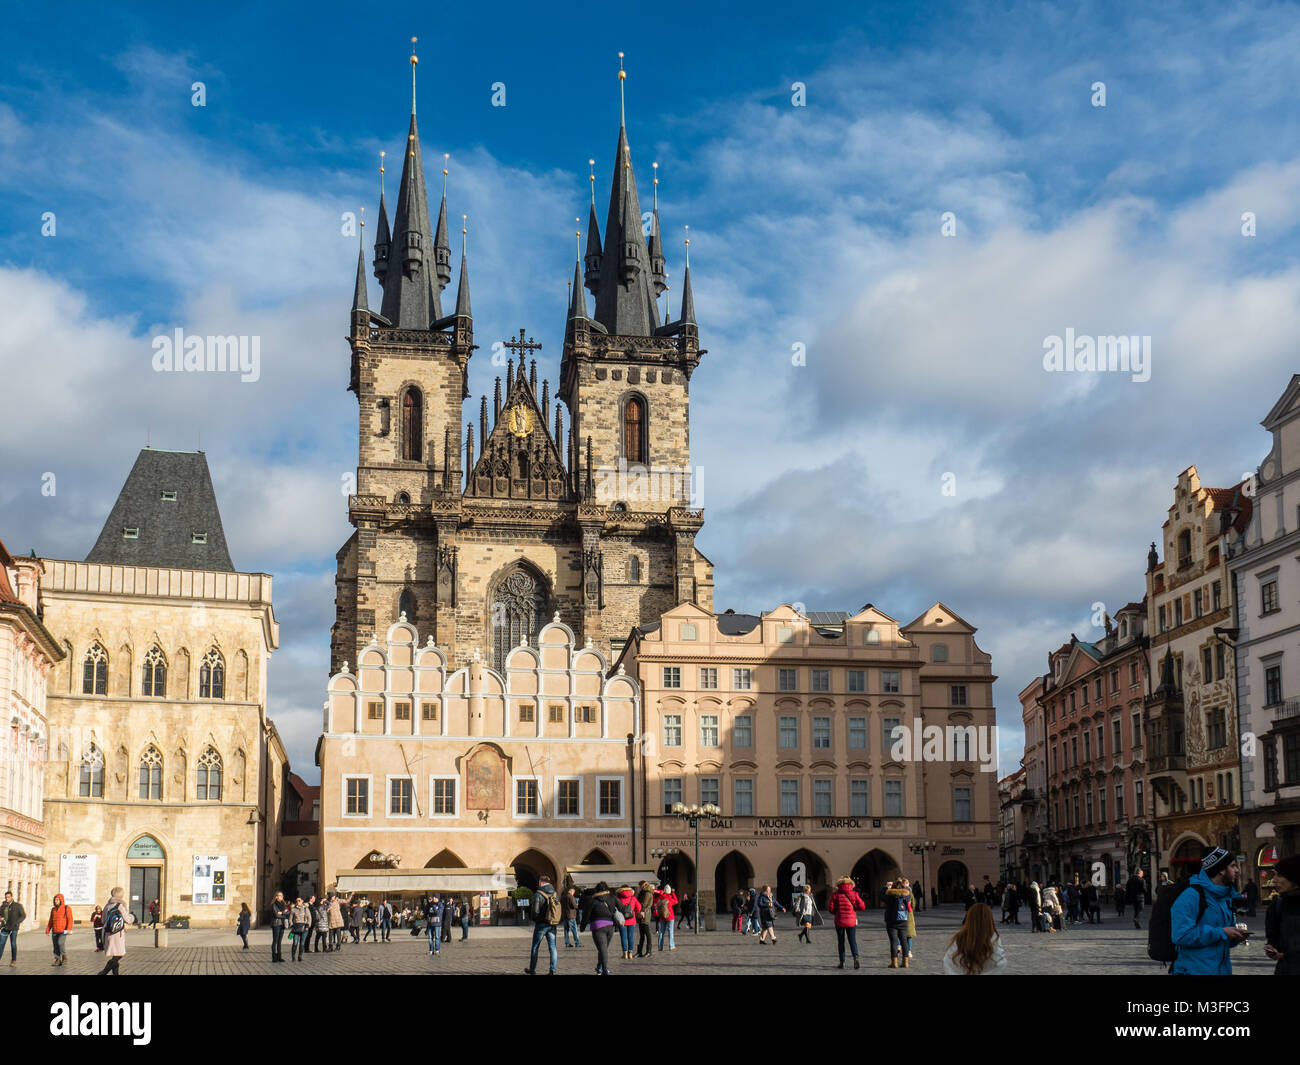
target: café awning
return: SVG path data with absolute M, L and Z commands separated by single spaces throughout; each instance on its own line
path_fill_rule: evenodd
M 624 885 L 636 887 L 642 879 L 654 884 L 658 883 L 657 872 L 653 866 L 578 865 L 566 867 L 566 876 L 571 879 L 575 887 L 579 889 L 592 887 L 603 880 L 614 889 Z
M 361 892 L 428 892 L 474 893 L 510 890 L 515 884 L 514 867 L 496 868 L 427 868 L 407 870 L 389 868 L 340 870 L 337 874 L 337 890 L 344 893 Z

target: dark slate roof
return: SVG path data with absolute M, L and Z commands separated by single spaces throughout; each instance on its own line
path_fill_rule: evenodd
M 761 617 L 756 615 L 729 613 L 716 614 L 719 632 L 724 635 L 744 635 L 752 631 L 761 621 Z
M 141 451 L 86 562 L 233 572 L 205 453 L 145 449 Z M 206 533 L 206 544 L 193 543 L 194 533 Z M 138 529 L 137 537 L 126 539 L 124 529 Z M 163 492 L 176 494 L 175 501 L 163 500 Z

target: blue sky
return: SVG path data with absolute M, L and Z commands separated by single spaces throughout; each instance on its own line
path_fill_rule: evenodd
M 598 20 L 591 9 L 494 4 L 393 14 L 331 3 L 269 12 L 261 5 L 120 10 L 72 3 L 52 31 L 46 13 L 13 9 L 0 92 L 0 374 L 24 398 L 0 419 L 0 535 L 11 549 L 80 559 L 88 551 L 147 432 L 155 446 L 207 450 L 236 565 L 274 573 L 283 644 L 271 663 L 272 713 L 307 777 L 327 665 L 334 553 L 350 533 L 339 481 L 356 463 L 355 399 L 347 393 L 346 327 L 357 245 L 339 232 L 342 212 L 376 208 L 378 151 L 400 160 L 409 103 L 409 37 L 419 36 L 419 122 L 429 176 L 450 152 L 449 208 L 469 215 L 471 275 L 479 355 L 523 325 L 544 344 L 541 373 L 556 375 L 576 217 L 587 213 L 587 158 L 595 157 L 602 211 L 617 130 L 617 51 L 626 51 L 629 141 L 644 196 L 657 159 L 673 292 L 680 281 L 682 225 L 691 225 L 693 280 L 705 358 L 693 381 L 693 460 L 705 469 L 706 528 L 698 543 L 717 565 L 716 607 L 755 611 L 793 600 L 813 609 L 855 609 L 869 601 L 906 622 L 940 599 L 980 629 L 977 640 L 994 655 L 1004 773 L 1022 749 L 1017 694 L 1070 632 L 1089 638 L 1092 604 L 1141 599 L 1146 543 L 1157 536 L 1179 471 L 1195 462 L 1208 485 L 1231 485 L 1268 450 L 1259 422 L 1297 368 L 1300 115 L 1293 103 L 1300 24 L 1294 4 L 1188 5 L 1135 13 L 1130 5 L 752 5 L 723 13 L 695 4 L 620 5 Z M 152 373 L 150 338 L 174 330 L 262 336 L 263 376 L 255 385 Z M 1153 336 L 1152 380 L 1044 374 L 1042 339 L 1065 332 Z M 470 418 L 493 375 L 483 356 L 472 364 Z M 39 494 L 45 471 L 59 475 L 54 499 Z M 192 82 L 205 83 L 207 106 L 190 106 Z M 491 107 L 493 82 L 506 83 L 506 107 Z M 58 233 L 41 237 L 41 215 L 53 211 Z M 792 83 L 805 84 L 807 107 L 792 107 Z M 940 215 L 951 211 L 957 235 L 940 236 Z M 1096 81 L 1106 83 L 1106 107 L 1091 105 Z M 1254 238 L 1240 232 L 1246 211 L 1258 218 Z

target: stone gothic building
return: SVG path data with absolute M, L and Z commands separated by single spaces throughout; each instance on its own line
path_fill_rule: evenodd
M 454 307 L 444 313 L 443 294 L 452 277 L 446 192 L 432 226 L 413 102 L 405 160 L 391 226 L 382 192 L 372 268 L 383 292 L 379 311 L 370 310 L 363 250 L 359 254 L 351 324 L 351 383 L 359 404 L 359 451 L 356 493 L 348 502 L 354 533 L 338 554 L 331 673 L 358 661 L 361 649 L 404 617 L 462 666 L 478 650 L 499 672 L 510 649 L 531 640 L 556 613 L 582 643 L 615 658 L 634 627 L 687 600 L 712 611 L 712 565 L 694 545 L 704 517 L 693 505 L 689 442 L 689 384 L 701 355 L 687 263 L 678 318 L 662 321 L 658 298 L 669 287 L 656 202 L 647 241 L 625 127 L 620 121 L 603 241 L 593 195 L 584 260 L 576 265 L 553 406 L 550 381 L 538 385 L 535 343 L 521 330 L 491 401 L 482 396 L 475 421 L 463 421 L 470 361 L 476 350 L 464 230 Z

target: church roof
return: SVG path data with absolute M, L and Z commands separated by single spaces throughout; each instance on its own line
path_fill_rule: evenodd
M 205 453 L 145 449 L 140 452 L 86 561 L 96 563 L 235 572 L 228 550 Z

